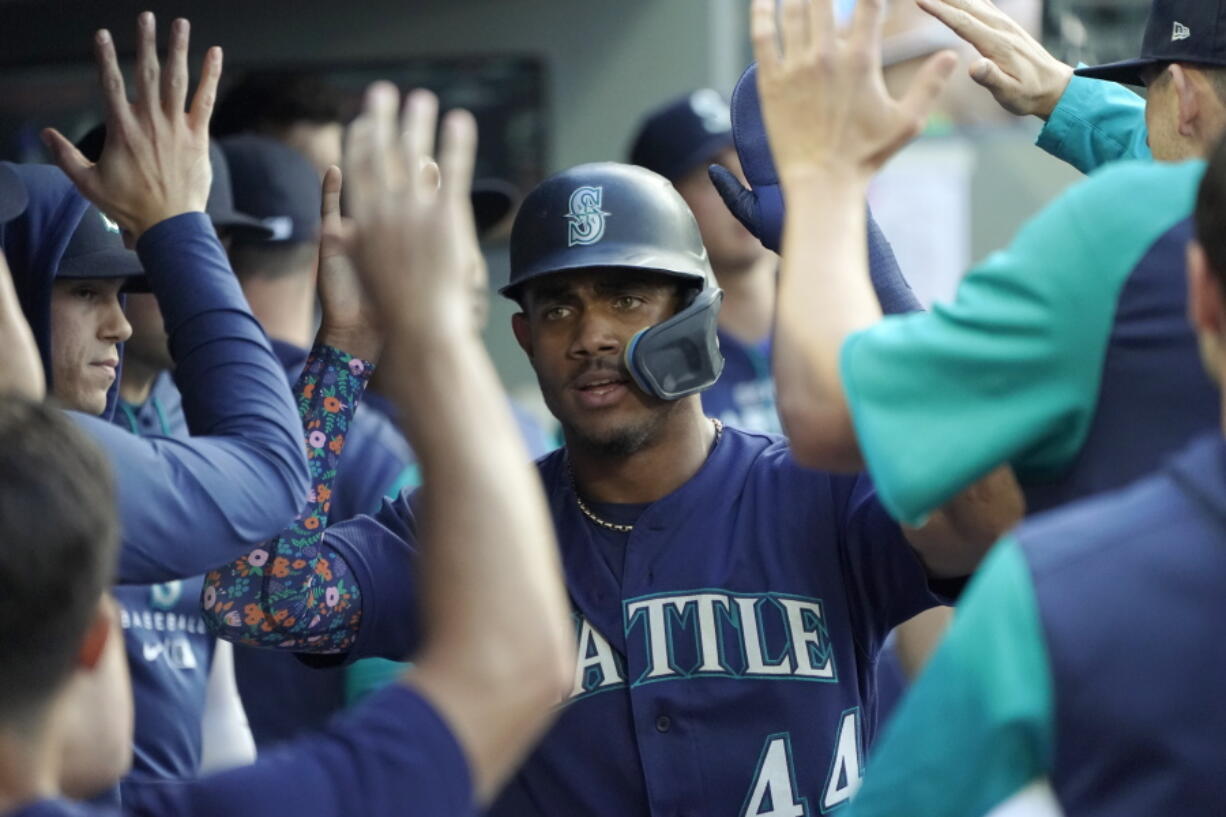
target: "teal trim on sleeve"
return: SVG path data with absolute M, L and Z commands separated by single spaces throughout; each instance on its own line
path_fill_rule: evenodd
M 995 547 L 958 607 L 952 628 L 886 728 L 868 761 L 863 785 L 851 803 L 846 817 L 895 817 L 902 814 L 930 817 L 981 817 L 1051 768 L 1055 741 L 1053 683 L 1032 579 L 1021 549 L 1008 537 Z
M 1145 100 L 1125 87 L 1116 83 L 1074 76 L 1039 136 L 1036 144 L 1042 149 L 1087 174 L 1111 162 L 1126 159 L 1153 159 L 1147 143 L 1148 133 L 1145 118 Z
M 421 486 L 421 481 L 420 466 L 416 463 L 411 463 L 402 471 L 385 493 L 386 496 L 392 498 L 398 497 L 405 489 L 415 489 Z
M 994 255 L 964 278 L 952 303 L 936 305 L 930 312 L 889 317 L 847 339 L 840 353 L 841 379 L 862 452 L 883 504 L 895 518 L 912 526 L 1001 463 L 1011 463 L 1022 480 L 1056 478 L 1081 449 L 1092 422 L 1119 293 L 1138 262 L 1161 236 L 1191 214 L 1204 163 L 1173 164 L 1129 162 L 1112 165 L 1070 190 L 1022 228 L 1010 249 Z
M 344 692 L 346 705 L 351 705 L 398 679 L 412 664 L 405 662 L 399 662 L 381 658 L 369 658 L 357 661 L 345 669 L 344 680 Z M 416 463 L 411 463 L 405 467 L 385 492 L 386 497 L 394 498 L 400 495 L 403 490 L 420 488 L 420 466 Z
M 381 658 L 368 658 L 357 661 L 346 669 L 344 682 L 346 705 L 351 705 L 398 679 L 412 664 L 405 662 L 398 662 Z

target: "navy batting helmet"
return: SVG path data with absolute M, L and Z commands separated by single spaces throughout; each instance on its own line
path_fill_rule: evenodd
M 715 284 L 696 220 L 683 199 L 665 178 L 644 168 L 614 163 L 591 163 L 569 169 L 542 182 L 524 200 L 514 222 L 511 238 L 511 265 L 509 283 L 499 291 L 508 297 L 517 299 L 525 282 L 556 273 L 601 268 L 624 268 L 665 274 L 693 285 L 683 310 L 664 322 L 640 331 L 625 346 L 626 367 L 640 388 L 662 399 L 673 400 L 705 390 L 715 383 L 725 365 L 715 332 L 723 293 Z

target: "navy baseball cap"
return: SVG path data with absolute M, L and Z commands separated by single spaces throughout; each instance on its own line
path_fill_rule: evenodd
M 271 237 L 271 231 L 256 219 L 235 209 L 229 169 L 224 155 L 216 140 L 210 140 L 209 153 L 213 177 L 206 206 L 206 212 L 218 233 L 229 230 L 233 235 L 254 239 Z M 105 124 L 100 124 L 89 131 L 77 141 L 76 146 L 88 160 L 95 162 L 99 159 L 105 142 L 106 134 Z
M 6 163 L 0 163 L 0 224 L 12 220 L 24 212 L 28 203 L 28 192 L 16 172 Z
M 236 206 L 258 219 L 272 233 L 263 241 L 300 243 L 317 241 L 320 228 L 321 182 L 317 170 L 303 154 L 281 142 L 268 137 L 252 134 L 242 134 L 222 139 L 220 143 L 230 168 Z M 246 237 L 235 237 L 242 242 Z
M 471 187 L 470 196 L 476 230 L 479 237 L 503 220 L 513 208 L 520 195 L 518 189 L 510 183 L 496 178 L 475 179 Z
M 1148 68 L 1173 63 L 1186 63 L 1213 66 L 1226 66 L 1226 0 L 1154 0 L 1144 36 L 1139 58 L 1091 67 L 1079 68 L 1074 72 L 1079 76 L 1138 86 L 1143 85 L 1142 73 Z
M 630 163 L 649 169 L 675 182 L 697 168 L 705 168 L 720 151 L 734 147 L 729 103 L 717 90 L 707 88 L 695 91 L 655 109 L 644 117 L 630 153 Z
M 64 251 L 55 278 L 123 278 L 132 279 L 124 289 L 148 291 L 144 271 L 136 253 L 125 248 L 118 224 L 109 218 L 91 203 L 84 213 Z

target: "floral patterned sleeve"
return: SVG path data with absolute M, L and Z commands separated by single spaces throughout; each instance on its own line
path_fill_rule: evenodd
M 210 628 L 221 638 L 251 646 L 317 653 L 345 653 L 356 636 L 361 614 L 361 596 L 347 563 L 322 541 L 338 464 L 354 411 L 375 366 L 327 345 L 315 345 L 294 388 L 303 427 L 312 485 L 307 504 L 292 526 L 279 537 L 254 549 L 245 557 L 206 575 L 202 596 L 203 615 Z

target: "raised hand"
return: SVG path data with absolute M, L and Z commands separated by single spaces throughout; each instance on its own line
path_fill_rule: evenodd
M 988 0 L 917 0 L 919 7 L 942 22 L 979 52 L 982 58 L 970 66 L 970 76 L 991 93 L 1002 108 L 1016 115 L 1033 115 L 1048 119 L 1073 76 L 1073 69 L 1055 58 L 1019 24 L 1002 12 Z
M 328 169 L 323 180 L 321 214 L 321 228 L 317 290 L 321 308 L 320 340 L 357 357 L 372 360 L 378 357 L 381 339 L 377 310 L 365 292 L 350 257 L 355 225 L 341 217 L 342 175 L 340 169 L 334 166 Z
M 187 56 L 189 41 L 189 23 L 179 18 L 172 24 L 166 66 L 160 67 L 156 50 L 156 23 L 152 12 L 143 12 L 138 19 L 138 51 L 136 67 L 136 99 L 129 103 L 110 32 L 101 29 L 94 38 L 97 66 L 105 100 L 107 137 L 99 162 L 91 163 L 60 132 L 50 128 L 42 134 L 56 161 L 83 194 L 135 238 L 160 221 L 187 212 L 204 211 L 213 174 L 208 155 L 208 127 L 215 101 L 222 60 L 221 48 L 211 47 L 205 55 L 199 83 L 189 109 L 185 111 L 188 82 Z
M 363 113 L 349 128 L 344 168 L 352 214 L 357 227 L 355 258 L 360 275 L 390 334 L 476 334 L 479 330 L 471 296 L 483 273 L 469 198 L 476 147 L 476 124 L 468 111 L 451 111 L 444 119 L 436 169 L 433 161 L 438 102 L 433 93 L 417 90 L 408 95 L 402 121 L 397 129 L 398 92 L 390 83 L 380 82 L 368 89 Z
M 939 52 L 925 63 L 905 95 L 897 101 L 886 90 L 881 68 L 881 30 L 884 0 L 858 0 L 849 32 L 838 32 L 831 0 L 781 0 L 778 25 L 776 21 L 776 0 L 754 0 L 751 23 L 761 102 L 777 170 L 786 188 L 789 179 L 815 170 L 848 173 L 865 181 L 921 130 L 932 107 L 957 63 L 953 52 Z

